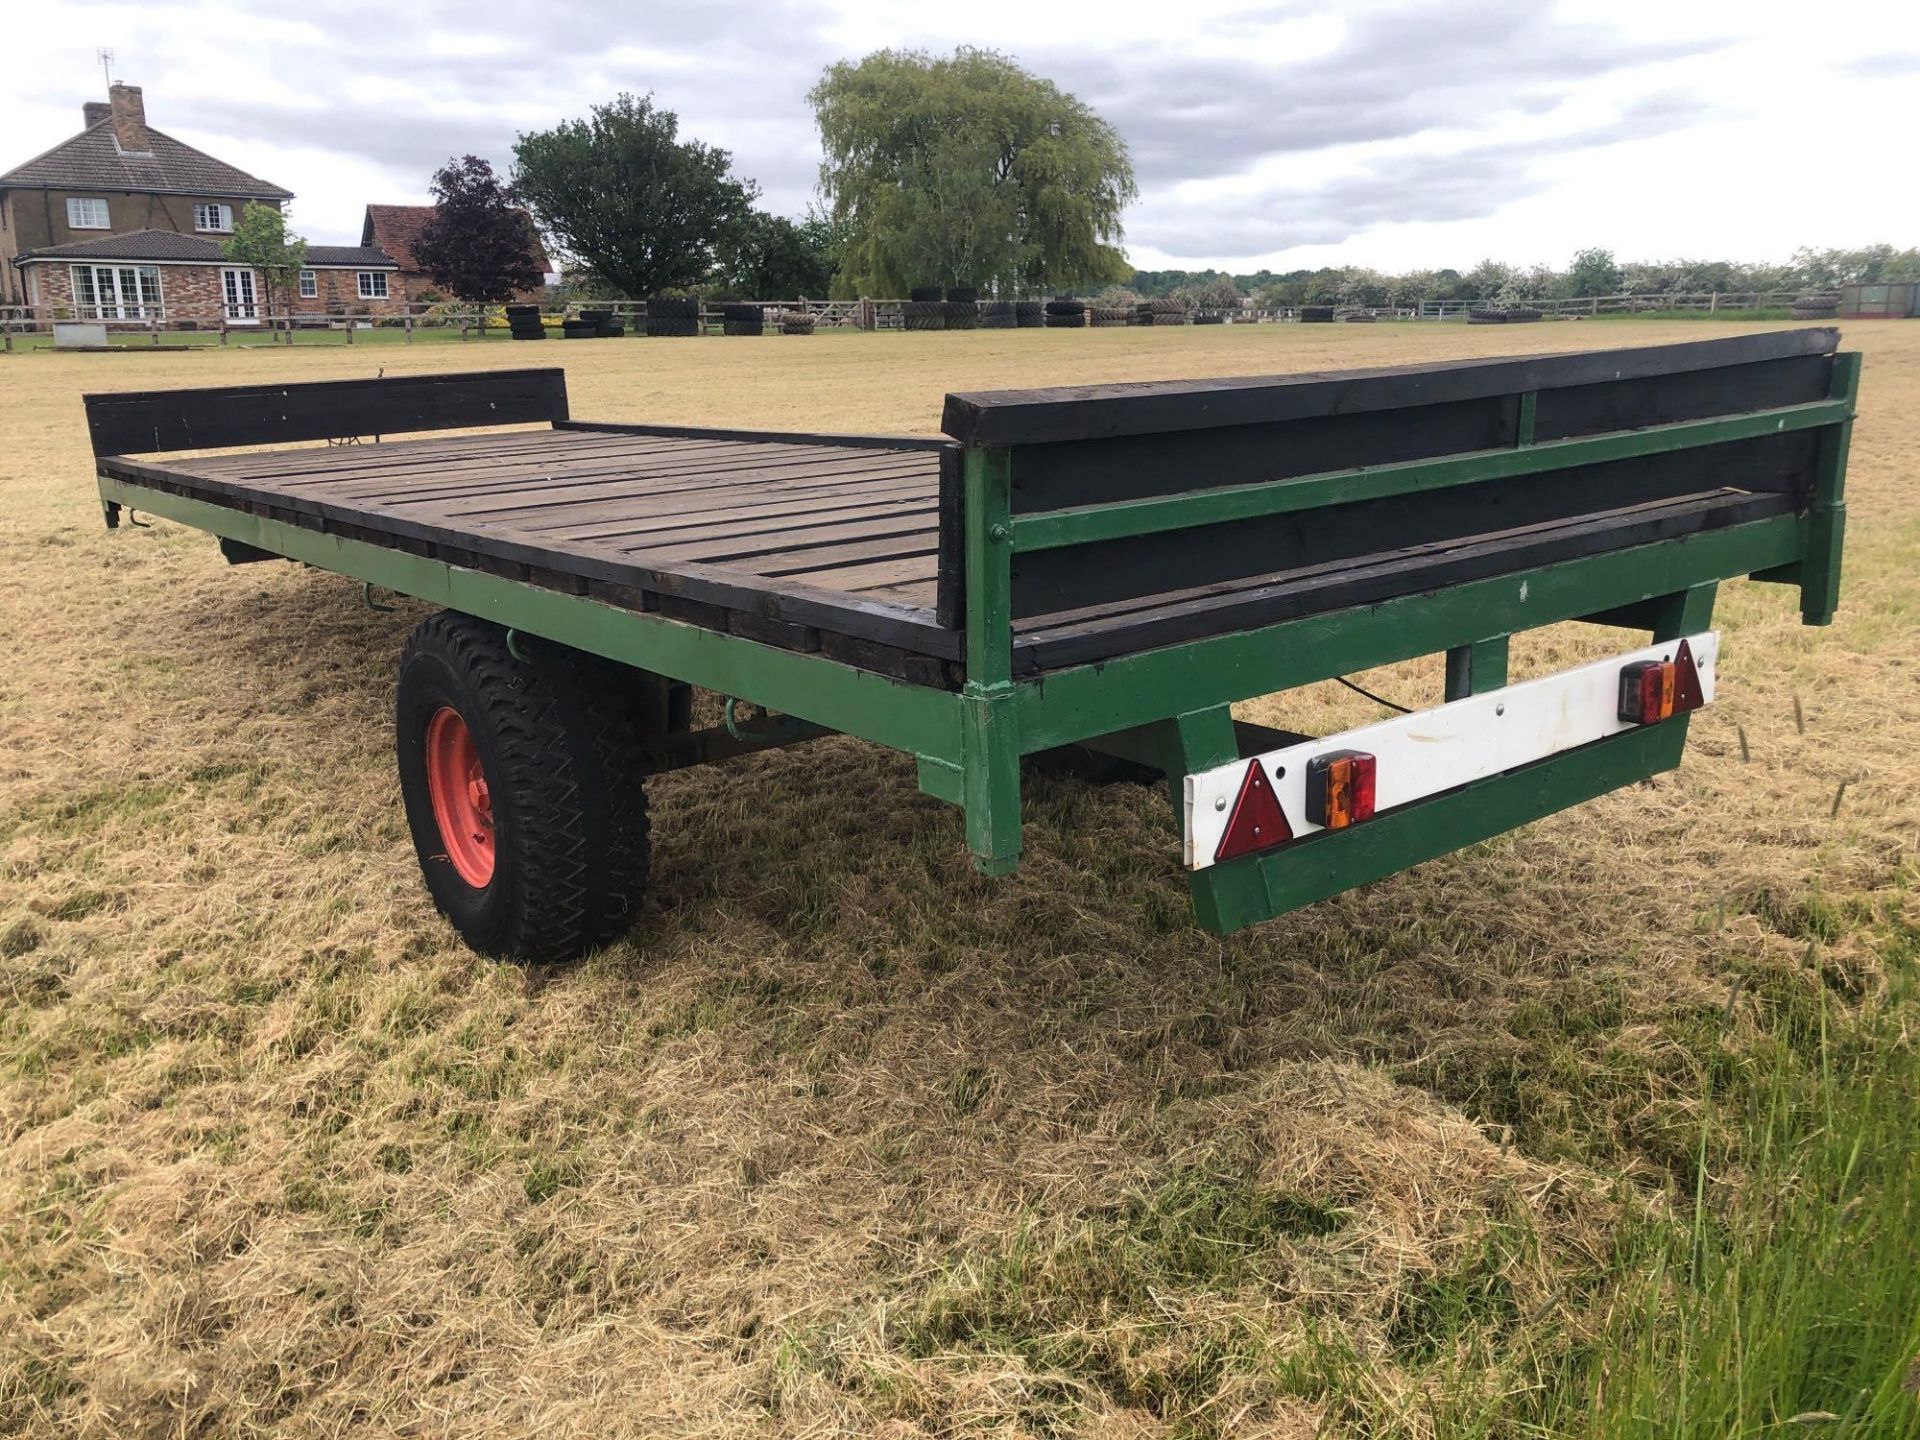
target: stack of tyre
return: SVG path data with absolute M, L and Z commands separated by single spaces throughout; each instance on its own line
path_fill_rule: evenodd
M 1142 325 L 1183 325 L 1188 323 L 1188 307 L 1184 300 L 1161 298 L 1141 302 L 1136 308 L 1136 323 Z
M 942 331 L 948 328 L 948 311 L 942 286 L 913 287 L 908 300 L 902 306 L 903 328 L 909 331 Z
M 1134 322 L 1134 313 L 1131 308 L 1123 306 L 1096 306 L 1089 306 L 1089 323 L 1092 328 L 1113 328 L 1129 326 Z
M 815 318 L 810 312 L 796 310 L 790 310 L 781 312 L 780 321 L 780 330 L 783 335 L 813 335 L 815 330 Z
M 542 324 L 539 306 L 534 304 L 514 304 L 505 307 L 511 338 L 515 340 L 541 340 L 545 338 L 545 330 Z
M 604 326 L 611 323 L 611 311 L 582 311 L 563 319 L 562 334 L 565 339 L 599 338 Z
M 1195 325 L 1216 325 L 1225 323 L 1225 316 L 1216 312 L 1203 312 L 1192 314 L 1191 323 Z
M 978 328 L 980 318 L 977 287 L 948 287 L 945 291 L 944 306 L 946 326 L 949 330 L 972 330 Z
M 979 327 L 985 329 L 1008 329 L 1017 327 L 1017 302 L 1000 300 L 984 302 L 980 307 Z
M 1333 323 L 1335 307 L 1328 305 L 1303 305 L 1299 310 L 1300 323 Z
M 1020 300 L 1015 303 L 1016 328 L 1042 328 L 1045 323 L 1045 307 L 1043 302 L 1035 300 Z
M 1058 298 L 1044 303 L 1045 322 L 1045 328 L 1086 328 L 1086 302 L 1071 298 Z
M 697 297 L 685 296 L 651 297 L 646 303 L 646 334 L 651 337 L 669 336 L 674 337 L 694 336 L 700 333 L 700 302 Z
M 1542 318 L 1544 313 L 1536 307 L 1524 306 L 1506 307 L 1503 313 L 1503 323 L 1511 324 L 1539 322 Z
M 1834 318 L 1837 313 L 1838 296 L 1830 294 L 1803 294 L 1796 298 L 1791 309 L 1792 318 L 1796 320 L 1813 320 Z
M 761 306 L 741 303 L 725 303 L 720 306 L 722 317 L 722 330 L 724 336 L 760 336 L 764 330 L 764 313 Z
M 1467 313 L 1467 323 L 1471 325 L 1490 324 L 1503 324 L 1506 320 L 1506 311 L 1487 307 L 1470 307 Z

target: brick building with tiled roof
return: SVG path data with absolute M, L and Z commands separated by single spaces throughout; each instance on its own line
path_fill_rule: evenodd
M 398 267 L 398 283 L 409 298 L 415 300 L 430 294 L 443 298 L 416 258 L 413 250 L 422 229 L 437 207 L 370 204 L 366 208 L 361 240 L 362 246 L 376 248 L 392 257 Z M 521 211 L 526 218 L 529 252 L 541 271 L 549 271 L 551 267 L 530 216 Z M 536 302 L 542 297 L 542 289 L 537 287 L 516 295 L 517 300 Z
M 141 88 L 114 83 L 108 102 L 88 102 L 83 108 L 83 131 L 0 176 L 0 262 L 13 262 L 24 254 L 139 233 L 164 233 L 216 241 L 228 234 L 238 213 L 250 202 L 283 205 L 293 193 L 208 155 L 147 125 Z M 27 303 L 25 269 L 17 263 L 0 263 L 0 304 Z

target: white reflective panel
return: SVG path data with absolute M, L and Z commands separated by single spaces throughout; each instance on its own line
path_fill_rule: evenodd
M 1672 660 L 1681 641 L 1671 641 L 1339 734 L 1265 753 L 1259 757 L 1296 838 L 1321 829 L 1306 818 L 1305 777 L 1308 762 L 1317 755 L 1356 749 L 1376 756 L 1376 814 L 1638 727 L 1617 717 L 1621 668 L 1641 660 Z M 1185 777 L 1183 862 L 1192 870 L 1211 866 L 1246 773 L 1247 761 L 1241 760 Z M 1703 704 L 1714 700 L 1719 635 L 1710 631 L 1685 638 L 1699 674 Z

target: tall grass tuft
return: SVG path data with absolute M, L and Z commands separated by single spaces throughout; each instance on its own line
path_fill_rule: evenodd
M 1794 1434 L 1881 1440 L 1920 1436 L 1920 1182 L 1920 1060 L 1910 1028 L 1912 1015 L 1898 986 L 1890 1004 L 1835 1030 L 1823 1003 L 1816 1009 L 1817 1043 L 1804 1049 L 1779 1040 L 1754 1062 L 1764 1069 L 1727 1123 L 1744 1126 L 1745 1175 L 1710 1177 L 1705 1157 L 1712 1147 L 1703 1125 L 1698 1183 L 1689 1212 L 1643 1228 L 1625 1248 L 1605 1334 L 1562 1385 L 1549 1385 L 1540 1430 L 1556 1436 L 1711 1437 Z M 1717 1203 L 1711 1191 L 1730 1188 L 1737 1199 Z

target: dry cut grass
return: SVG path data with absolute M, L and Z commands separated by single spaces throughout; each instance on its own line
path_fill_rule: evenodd
M 571 970 L 532 973 L 475 960 L 429 911 L 403 830 L 389 752 L 392 662 L 421 608 L 374 614 L 342 579 L 283 565 L 225 569 L 206 537 L 169 525 L 108 535 L 99 527 L 78 398 L 81 391 L 528 362 L 516 346 L 13 358 L 0 362 L 0 610 L 12 655 L 0 678 L 0 1432 L 36 1436 L 1265 1435 L 1452 1433 L 1606 1333 L 1624 1237 L 1697 1184 L 1738 1193 L 1753 1158 L 1705 1112 L 1784 1017 L 1871 1005 L 1912 957 L 1920 643 L 1920 326 L 1849 327 L 1867 357 L 1844 612 L 1832 630 L 1801 630 L 1786 592 L 1742 583 L 1724 594 L 1722 691 L 1681 772 L 1222 942 L 1192 927 L 1160 796 L 1036 780 L 1021 873 L 992 883 L 970 872 L 956 814 L 919 795 L 906 759 L 845 739 L 655 781 L 656 895 L 632 939 Z M 1692 337 L 1699 325 L 1619 324 L 1496 331 L 1402 325 L 615 342 L 561 349 L 579 415 L 724 424 L 928 431 L 949 388 L 1269 371 Z M 1248 714 L 1317 729 L 1370 719 L 1368 702 L 1329 685 L 1249 705 Z M 1596 653 L 1608 636 L 1562 626 L 1516 646 L 1517 674 Z M 1378 670 L 1365 683 L 1410 702 L 1438 695 L 1435 663 Z

